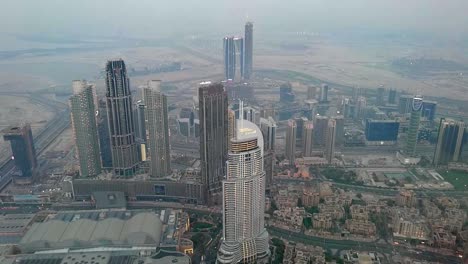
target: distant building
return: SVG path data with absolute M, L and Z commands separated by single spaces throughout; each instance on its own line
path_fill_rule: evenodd
M 236 126 L 236 115 L 234 110 L 230 109 L 228 111 L 228 147 L 229 151 L 231 148 L 231 144 L 230 140 L 235 136 Z
M 329 98 L 328 100 L 329 87 L 328 84 L 322 84 L 320 88 L 320 93 L 319 102 L 328 102 Z
M 70 97 L 69 102 L 71 110 L 71 119 L 74 139 L 78 157 L 80 168 L 80 177 L 86 177 L 95 176 L 101 173 L 100 153 L 98 135 L 98 130 L 96 122 L 96 112 L 94 101 L 94 91 L 95 87 L 85 81 L 77 81 L 73 81 L 73 95 Z
M 135 133 L 136 137 L 144 142 L 146 142 L 147 138 L 146 132 L 145 115 L 145 107 L 144 103 L 140 100 L 135 104 L 134 114 L 135 126 Z
M 429 121 L 434 121 L 437 109 L 437 102 L 433 101 L 424 100 L 422 106 L 422 117 L 424 117 Z
M 31 128 L 29 124 L 26 124 L 22 126 L 15 126 L 6 128 L 2 131 L 3 135 L 3 139 L 6 141 L 10 141 L 12 153 L 13 154 L 12 159 L 13 159 L 17 169 L 21 170 L 21 175 L 14 180 L 22 183 L 28 183 L 32 182 L 32 179 L 35 174 L 35 171 L 37 167 L 37 161 L 36 152 L 34 144 L 33 139 Z
M 244 71 L 243 78 L 246 79 L 250 79 L 251 76 L 253 71 L 253 23 L 248 21 L 245 25 L 244 46 Z
M 325 157 L 329 164 L 332 164 L 332 161 L 334 157 L 335 152 L 336 136 L 336 122 L 334 119 L 330 119 L 328 123 L 328 127 L 326 136 L 326 140 L 325 151 L 324 150 Z
M 314 86 L 309 86 L 307 89 L 307 100 L 311 100 L 315 99 L 316 95 L 316 90 L 318 89 Z
M 225 177 L 226 159 L 228 151 L 228 100 L 227 95 L 222 84 L 218 83 L 205 82 L 200 84 L 198 92 L 199 104 L 200 134 L 200 148 L 201 170 L 203 184 L 207 187 L 208 196 L 212 198 L 215 193 L 221 193 L 222 181 Z
M 312 156 L 313 144 L 313 138 L 314 130 L 313 132 L 314 127 L 312 121 L 305 121 L 302 128 L 303 129 L 302 136 L 302 153 L 304 157 L 308 157 Z
M 133 117 L 133 106 L 129 79 L 124 61 L 120 60 L 108 61 L 106 67 L 106 95 L 107 115 L 109 126 L 110 141 L 112 157 L 112 162 L 114 171 L 117 175 L 126 176 L 135 174 L 138 167 L 139 160 L 137 146 L 135 139 L 135 129 Z
M 378 106 L 382 106 L 385 105 L 385 98 L 384 100 L 385 92 L 385 88 L 382 86 L 380 86 L 377 90 L 376 102 Z
M 98 134 L 99 138 L 100 155 L 102 168 L 108 169 L 112 169 L 112 157 L 111 144 L 109 130 L 109 125 L 107 116 L 106 101 L 104 100 L 99 100 L 98 104 L 99 108 L 97 119 Z
M 404 150 L 404 154 L 410 157 L 415 157 L 416 153 L 417 138 L 420 124 L 422 106 L 423 100 L 421 96 L 417 96 L 413 98 L 411 109 L 411 114 L 409 126 L 406 135 L 406 145 Z
M 436 166 L 443 164 L 447 164 L 450 162 L 458 162 L 460 157 L 465 135 L 465 123 L 446 119 L 442 118 L 440 122 L 439 131 L 436 148 L 434 156 L 433 163 Z
M 344 128 L 345 124 L 345 120 L 343 115 L 339 115 L 332 118 L 335 119 L 336 123 L 336 146 L 340 146 L 340 147 L 344 145 L 345 132 Z
M 354 119 L 360 120 L 365 118 L 366 116 L 367 103 L 367 99 L 364 97 L 360 96 L 357 100 L 354 113 Z
M 238 126 L 236 130 L 236 137 L 232 139 L 232 148 L 228 155 L 226 179 L 223 182 L 223 233 L 221 245 L 218 252 L 217 263 L 256 263 L 268 257 L 270 253 L 268 244 L 269 238 L 264 222 L 265 200 L 265 173 L 263 169 L 263 138 L 262 133 L 258 127 L 252 122 L 245 120 L 238 120 Z
M 317 145 L 321 146 L 325 146 L 326 141 L 326 137 L 328 126 L 328 124 L 329 118 L 325 116 L 317 116 L 315 117 L 314 126 L 314 143 Z
M 410 113 L 412 108 L 412 104 L 414 96 L 410 95 L 401 95 L 399 98 L 398 110 L 400 114 L 405 114 Z
M 264 140 L 264 150 L 274 150 L 275 148 L 276 134 L 276 130 L 277 126 L 275 120 L 271 117 L 267 117 L 269 118 L 260 118 L 260 128 L 262 132 Z
M 294 102 L 295 98 L 295 95 L 292 89 L 292 87 L 290 83 L 285 83 L 280 86 L 280 103 L 290 103 Z
M 244 70 L 244 39 L 241 37 L 230 37 L 232 36 L 223 38 L 224 65 L 225 79 L 228 80 L 235 80 L 236 76 L 243 78 Z
M 396 105 L 396 99 L 397 93 L 396 89 L 393 89 L 393 88 L 389 90 L 388 100 L 388 104 L 394 105 L 395 103 Z
M 292 165 L 293 165 L 295 161 L 296 143 L 296 138 L 297 132 L 296 134 L 297 126 L 296 121 L 292 119 L 288 120 L 288 121 L 286 133 L 285 152 L 286 159 L 288 159 L 291 166 Z
M 161 91 L 161 82 L 158 80 L 151 80 L 146 87 L 142 88 L 143 100 L 145 107 L 145 125 L 148 136 L 147 144 L 149 152 L 150 176 L 155 177 L 163 177 L 169 175 L 171 172 L 170 162 L 171 164 L 169 137 L 168 111 L 167 98 Z
M 400 124 L 399 122 L 392 120 L 378 120 L 366 119 L 365 135 L 366 139 L 366 144 L 371 145 L 392 145 L 397 143 L 398 135 Z

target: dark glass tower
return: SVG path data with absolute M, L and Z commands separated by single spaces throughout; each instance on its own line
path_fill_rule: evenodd
M 200 154 L 202 169 L 201 167 L 202 180 L 208 191 L 209 198 L 213 198 L 213 194 L 220 192 L 225 173 L 226 160 L 228 148 L 228 100 L 227 95 L 222 84 L 213 84 L 210 82 L 204 82 L 199 88 L 199 108 L 200 130 Z
M 434 156 L 433 162 L 435 166 L 448 164 L 450 162 L 455 162 L 459 161 L 463 145 L 463 141 L 465 129 L 465 123 L 452 120 L 447 120 L 442 118 L 440 122 L 438 137 L 438 140 Z
M 98 116 L 97 121 L 99 140 L 100 151 L 102 168 L 111 169 L 112 167 L 112 155 L 110 143 L 109 126 L 107 116 L 106 102 L 104 100 L 100 100 L 98 104 Z
M 111 148 L 113 167 L 114 171 L 117 175 L 128 176 L 132 175 L 136 172 L 138 165 L 138 155 L 134 129 L 135 129 L 133 117 L 132 102 L 129 79 L 127 73 L 124 61 L 120 60 L 108 61 L 106 68 L 106 100 Z
M 244 75 L 244 79 L 250 79 L 252 73 L 253 67 L 253 25 L 251 22 L 247 22 L 245 26 L 244 46 Z
M 34 173 L 34 171 L 37 166 L 37 161 L 35 148 L 34 146 L 31 128 L 29 124 L 19 127 L 10 127 L 2 131 L 4 140 L 10 142 L 14 161 L 16 166 L 22 173 L 20 177 L 21 181 L 31 181 Z

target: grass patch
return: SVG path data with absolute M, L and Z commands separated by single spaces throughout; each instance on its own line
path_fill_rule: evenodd
M 454 186 L 455 190 L 462 191 L 468 191 L 468 172 L 451 170 L 450 171 L 444 170 L 439 170 L 438 172 L 445 180 L 446 181 L 450 183 Z
M 205 222 L 195 222 L 192 227 L 194 229 L 200 230 L 201 229 L 205 229 L 212 228 L 213 226 L 213 224 Z

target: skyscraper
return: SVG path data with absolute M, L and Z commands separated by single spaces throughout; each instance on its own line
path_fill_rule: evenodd
M 260 129 L 261 129 L 264 140 L 265 146 L 264 144 L 264 149 L 265 151 L 270 150 L 274 150 L 275 148 L 276 126 L 277 128 L 275 120 L 271 117 L 268 118 L 260 118 Z
M 400 114 L 405 114 L 410 113 L 412 108 L 413 96 L 411 95 L 402 95 L 399 97 L 399 101 L 398 108 Z
M 86 177 L 95 176 L 101 173 L 100 153 L 98 135 L 98 130 L 96 120 L 96 113 L 94 95 L 94 91 L 95 87 L 85 81 L 76 80 L 72 82 L 73 94 L 69 100 L 71 111 L 71 119 L 75 143 L 80 167 L 80 177 Z
M 314 126 L 314 144 L 317 145 L 321 146 L 325 146 L 326 141 L 326 137 L 328 125 L 328 117 L 324 116 L 317 116 L 315 117 Z
M 124 61 L 120 60 L 108 61 L 106 67 L 106 96 L 107 114 L 109 125 L 109 132 L 111 143 L 112 160 L 114 172 L 118 175 L 126 176 L 133 175 L 137 169 L 139 160 L 135 138 L 132 101 L 130 86 Z
M 415 157 L 416 153 L 417 138 L 420 124 L 422 106 L 423 100 L 421 96 L 415 96 L 412 101 L 411 108 L 411 115 L 409 125 L 407 132 L 406 145 L 403 153 L 411 157 Z
M 333 160 L 335 152 L 336 130 L 336 122 L 333 118 L 328 121 L 328 125 L 326 137 L 326 145 L 324 154 L 326 159 L 329 164 L 331 164 Z
M 295 161 L 296 143 L 297 127 L 296 121 L 292 119 L 288 120 L 288 121 L 286 133 L 285 152 L 286 159 L 288 159 L 290 163 L 290 165 L 294 165 Z
M 382 84 L 377 90 L 376 102 L 378 106 L 382 106 L 385 105 L 384 94 L 385 96 L 385 89 Z
M 276 127 L 276 122 L 271 116 L 267 118 L 269 119 L 260 118 L 260 129 L 262 133 L 264 140 L 264 166 L 266 182 L 266 188 L 269 189 L 273 181 L 273 175 L 275 163 L 275 149 Z
M 444 164 L 445 165 L 451 162 L 456 162 L 459 160 L 462 148 L 464 138 L 465 130 L 465 123 L 452 120 L 441 119 L 440 124 L 436 148 L 434 156 L 433 163 L 436 166 Z
M 315 99 L 316 93 L 316 87 L 314 86 L 309 86 L 307 90 L 307 100 L 310 100 Z
M 388 103 L 394 105 L 392 104 L 396 104 L 396 97 L 397 93 L 396 89 L 391 89 L 389 90 Z
M 136 103 L 134 111 L 135 129 L 135 136 L 143 142 L 146 142 L 147 138 L 146 134 L 145 113 L 145 107 L 144 102 L 140 100 L 136 102 Z
M 238 127 L 236 130 L 236 137 L 232 139 L 232 148 L 228 155 L 226 179 L 223 182 L 223 228 L 222 243 L 218 252 L 217 263 L 257 263 L 267 258 L 270 252 L 268 243 L 269 237 L 264 225 L 265 197 L 265 173 L 263 167 L 263 137 L 261 131 L 254 123 L 246 120 L 238 120 Z
M 243 79 L 244 71 L 244 39 L 240 37 L 234 37 L 231 36 L 223 38 L 223 42 L 224 66 L 225 80 L 234 80 L 237 76 Z
M 290 83 L 285 83 L 280 86 L 280 103 L 289 103 L 294 102 L 295 96 L 294 91 L 293 93 L 292 87 Z
M 328 102 L 328 98 L 329 88 L 327 84 L 322 84 L 320 90 L 320 95 L 319 102 Z
M 359 120 L 360 119 L 364 119 L 366 115 L 367 101 L 365 97 L 361 96 L 357 99 L 355 110 L 355 114 L 354 118 Z
M 433 101 L 425 100 L 423 101 L 422 110 L 422 117 L 424 117 L 429 121 L 433 122 L 434 121 L 437 109 L 437 102 Z
M 145 107 L 145 112 L 146 128 L 148 135 L 147 143 L 149 152 L 150 162 L 150 176 L 155 177 L 164 177 L 171 173 L 170 162 L 169 128 L 168 119 L 167 97 L 161 92 L 161 81 L 157 80 L 153 80 L 148 83 L 147 87 L 142 88 L 143 100 Z
M 313 144 L 313 136 L 314 132 L 313 130 L 314 126 L 312 121 L 306 121 L 303 125 L 302 141 L 303 155 L 305 157 L 310 157 L 312 156 Z
M 336 146 L 342 146 L 344 145 L 344 141 L 345 135 L 344 128 L 345 120 L 343 115 L 337 115 L 339 116 L 335 116 L 334 118 L 336 122 L 336 143 L 335 141 Z
M 244 47 L 244 73 L 243 75 L 244 79 L 250 79 L 253 69 L 253 23 L 249 22 L 248 21 L 245 25 Z
M 23 183 L 30 183 L 35 173 L 35 169 L 37 168 L 37 159 L 33 139 L 31 128 L 29 124 L 24 125 L 19 127 L 19 126 L 8 127 L 2 131 L 4 140 L 6 141 L 10 141 L 11 145 L 12 155 L 13 153 L 12 160 L 13 159 L 17 169 L 21 170 L 21 175 L 14 180 Z
M 202 180 L 208 192 L 209 198 L 213 198 L 213 194 L 217 193 L 221 191 L 221 185 L 225 172 L 225 163 L 228 150 L 228 100 L 227 95 L 222 84 L 218 83 L 214 84 L 210 82 L 205 82 L 200 84 L 198 92 L 199 104 L 200 136 L 200 148 L 201 170 Z
M 230 139 L 234 137 L 236 132 L 236 118 L 235 111 L 231 109 L 229 109 L 228 112 L 228 147 L 229 151 L 231 148 L 231 144 Z
M 98 105 L 98 111 L 97 122 L 99 141 L 100 152 L 102 168 L 111 169 L 112 167 L 112 154 L 110 142 L 109 125 L 107 115 L 106 100 L 99 100 Z

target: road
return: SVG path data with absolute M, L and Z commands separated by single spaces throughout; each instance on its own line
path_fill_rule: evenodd
M 55 117 L 50 121 L 47 124 L 39 133 L 34 136 L 34 140 L 37 157 L 70 125 L 70 114 L 67 105 L 63 103 L 45 98 L 37 94 L 17 93 L 0 93 L 6 95 L 24 97 L 28 97 L 32 103 L 37 103 L 48 107 L 55 113 Z M 0 192 L 12 181 L 12 174 L 15 168 L 14 161 L 10 159 L 3 161 L 3 164 L 0 168 Z
M 439 261 L 442 263 L 462 263 L 459 257 L 442 255 L 427 251 L 423 251 L 419 254 L 410 252 L 406 247 L 402 246 L 396 247 L 390 244 L 371 242 L 364 242 L 349 240 L 337 240 L 318 237 L 309 236 L 302 233 L 298 233 L 275 227 L 267 227 L 267 228 L 270 235 L 288 240 L 321 247 L 327 249 L 349 250 L 350 249 L 361 251 L 371 251 L 393 255 L 397 252 L 402 255 L 414 258 L 420 260 L 435 261 Z

